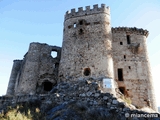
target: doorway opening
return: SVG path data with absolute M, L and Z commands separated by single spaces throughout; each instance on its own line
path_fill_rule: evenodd
M 125 87 L 119 87 L 119 91 L 124 95 L 125 95 Z
M 124 69 L 120 68 L 118 70 L 118 79 L 119 81 L 123 81 L 123 70 Z
M 127 35 L 127 44 L 131 44 L 130 35 Z
M 43 86 L 44 91 L 51 91 L 53 86 L 53 83 L 49 82 L 50 81 L 45 81 L 43 84 L 44 88 Z

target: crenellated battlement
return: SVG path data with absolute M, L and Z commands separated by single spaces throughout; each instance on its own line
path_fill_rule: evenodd
M 77 9 L 72 9 L 66 12 L 65 16 L 63 34 L 63 40 L 62 47 L 54 46 L 43 43 L 33 42 L 31 43 L 27 52 L 24 56 L 23 60 L 14 60 L 8 86 L 7 92 L 5 97 L 0 97 L 0 105 L 6 105 L 9 103 L 28 102 L 29 101 L 40 100 L 44 105 L 52 103 L 52 101 L 57 104 L 69 103 L 69 101 L 76 101 L 81 100 L 81 98 L 92 106 L 106 105 L 106 100 L 110 102 L 107 106 L 110 108 L 119 104 L 115 101 L 115 97 L 126 96 L 132 101 L 132 104 L 139 108 L 145 107 L 149 107 L 156 110 L 156 105 L 151 72 L 149 64 L 149 59 L 147 50 L 146 37 L 148 37 L 149 32 L 141 28 L 131 27 L 119 27 L 111 28 L 110 8 L 103 4 L 99 5 L 97 4 L 92 6 L 80 7 Z M 117 95 L 117 92 L 121 92 L 121 95 Z M 113 98 L 107 94 L 114 95 Z
M 133 28 L 129 27 L 115 27 L 117 28 L 112 28 L 112 33 L 115 32 L 123 31 L 133 33 L 137 33 L 142 35 L 146 35 L 144 36 L 148 37 L 149 33 L 147 30 L 143 30 L 141 27 L 141 29 L 134 27 Z
M 22 60 L 16 59 L 14 60 L 13 61 L 13 62 L 24 61 Z
M 105 4 L 101 4 L 101 7 L 98 7 L 98 4 L 94 5 L 93 4 L 93 9 L 90 8 L 90 6 L 86 6 L 84 10 L 83 7 L 79 7 L 77 12 L 75 8 L 73 9 L 70 10 L 72 11 L 67 11 L 65 15 L 65 20 L 67 20 L 67 19 L 80 16 L 93 14 L 102 13 L 110 14 L 110 9 L 107 5 L 107 8 Z

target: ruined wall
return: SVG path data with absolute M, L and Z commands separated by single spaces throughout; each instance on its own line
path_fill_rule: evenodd
M 140 107 L 149 106 L 155 110 L 157 109 L 156 106 L 152 80 L 149 64 L 149 61 L 147 51 L 146 42 L 146 38 L 148 35 L 148 31 L 142 29 L 132 28 L 112 28 L 113 42 L 113 51 L 114 69 L 115 79 L 117 82 L 121 92 L 122 92 L 127 96 L 131 97 L 132 101 L 132 102 L 135 106 Z M 120 69 L 122 70 L 117 70 Z
M 132 28 L 112 28 L 111 32 L 110 19 L 110 9 L 103 4 L 99 8 L 98 5 L 94 5 L 92 10 L 88 5 L 84 11 L 82 7 L 78 8 L 77 12 L 73 9 L 65 14 L 63 38 L 62 52 L 60 47 L 52 46 L 45 44 L 35 43 L 31 43 L 28 51 L 23 60 L 24 61 L 15 61 L 13 66 L 9 84 L 8 86 L 7 95 L 34 94 L 36 93 L 41 94 L 45 94 L 52 90 L 52 87 L 58 82 L 65 81 L 69 83 L 90 79 L 97 81 L 102 92 L 106 92 L 113 93 L 117 86 L 113 87 L 112 85 L 117 83 L 119 89 L 125 96 L 129 96 L 132 100 L 132 102 L 135 106 L 140 107 L 149 106 L 155 110 L 157 109 L 156 105 L 151 73 L 147 51 L 146 43 L 146 39 L 148 35 L 148 31 L 142 29 Z M 57 52 L 57 57 L 53 58 L 51 55 L 52 50 Z M 111 89 L 105 88 L 110 81 Z M 83 87 L 82 89 L 88 89 Z
M 84 9 L 79 7 L 77 12 L 73 8 L 70 13 L 68 11 L 65 16 L 64 26 L 63 41 L 61 59 L 60 64 L 59 75 L 59 79 L 62 81 L 67 80 L 72 81 L 76 80 L 90 77 L 95 78 L 113 78 L 113 63 L 111 54 L 112 44 L 112 37 L 110 23 L 110 12 L 109 7 L 105 7 L 103 3 L 100 8 L 98 5 L 94 5 L 92 10 L 89 5 L 88 7 L 87 5 L 86 10 L 82 10 Z
M 40 93 L 44 93 L 51 90 L 53 86 L 57 83 L 57 79 L 59 63 L 60 57 L 61 48 L 59 47 L 54 46 L 50 46 L 46 44 L 35 43 L 31 43 L 27 54 L 26 54 L 21 67 L 21 73 L 19 77 L 16 81 L 15 92 L 16 95 L 21 94 L 31 94 Z M 55 58 L 54 59 L 51 55 L 52 50 L 57 52 L 57 57 Z
M 15 89 L 14 91 L 16 80 L 20 72 L 21 64 L 22 64 L 22 60 L 14 60 L 13 63 L 12 69 L 9 81 L 6 95 L 14 95 Z
M 69 120 L 66 116 L 73 116 L 72 120 L 93 120 L 91 119 L 98 120 L 134 120 L 143 120 L 147 115 L 151 116 L 152 115 L 147 113 L 154 113 L 153 117 L 149 117 L 149 120 L 159 120 L 160 114 L 159 114 L 152 110 L 147 111 L 149 112 L 143 111 L 145 109 L 137 109 L 132 105 L 123 101 L 112 94 L 108 93 L 103 93 L 99 90 L 99 86 L 97 82 L 97 80 L 93 80 L 89 79 L 88 80 L 84 80 L 68 82 L 62 82 L 54 86 L 53 90 L 48 93 L 49 94 L 29 95 L 25 95 L 9 97 L 5 96 L 0 97 L 0 114 L 2 113 L 6 113 L 8 110 L 8 105 L 11 109 L 11 107 L 15 107 L 21 103 L 27 103 L 27 105 L 31 105 L 34 106 L 35 104 L 39 106 L 35 108 L 40 108 L 40 112 L 47 113 L 47 119 L 59 119 L 59 116 L 65 116 L 61 119 Z M 145 117 L 134 117 L 136 116 L 128 117 L 132 114 L 146 114 Z M 90 115 L 94 117 L 91 118 L 86 118 Z M 80 115 L 79 119 L 76 117 Z M 79 111 L 80 114 L 76 113 Z M 103 118 L 101 117 L 99 116 L 103 116 Z M 83 116 L 86 115 L 86 117 Z M 117 118 L 114 117 L 117 116 Z M 74 105 L 77 104 L 76 106 Z M 95 112 L 92 111 L 94 110 Z

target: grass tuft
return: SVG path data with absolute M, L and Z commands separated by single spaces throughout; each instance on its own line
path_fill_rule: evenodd
M 29 103 L 25 103 L 17 104 L 18 105 L 14 108 L 13 108 L 10 106 L 7 107 L 7 112 L 5 113 L 0 113 L 0 120 L 45 120 L 45 116 L 44 118 L 45 115 L 41 113 L 40 109 L 36 106 L 36 102 L 35 105 L 32 103 L 27 102 Z

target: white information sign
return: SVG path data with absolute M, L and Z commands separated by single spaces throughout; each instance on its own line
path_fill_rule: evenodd
M 108 78 L 104 78 L 103 81 L 103 88 L 114 88 L 113 79 Z

